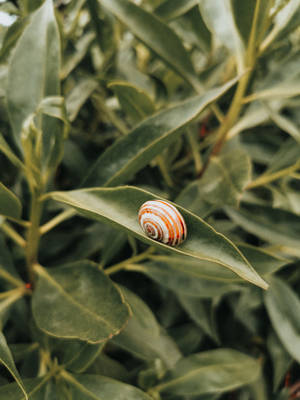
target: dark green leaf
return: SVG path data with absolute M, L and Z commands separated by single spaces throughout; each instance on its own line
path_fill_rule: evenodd
M 139 389 L 125 383 L 105 377 L 93 375 L 72 375 L 63 373 L 63 377 L 70 386 L 70 391 L 72 400 L 117 400 L 118 398 L 132 400 L 151 400 L 150 397 Z
M 196 259 L 212 261 L 229 268 L 243 278 L 263 288 L 267 288 L 267 284 L 259 276 L 235 246 L 227 239 L 222 235 L 217 232 L 201 219 L 186 210 L 179 207 L 180 211 L 183 215 L 187 224 L 188 236 L 187 240 L 178 248 L 172 247 L 153 240 L 147 237 L 143 234 L 138 222 L 138 211 L 141 205 L 146 201 L 156 197 L 150 193 L 134 187 L 119 187 L 115 188 L 84 189 L 75 191 L 50 193 L 49 197 L 75 208 L 78 212 L 86 217 L 102 221 L 106 221 L 122 229 L 127 231 L 147 244 L 154 245 L 162 250 L 169 251 L 179 255 L 187 255 Z
M 124 111 L 134 123 L 139 122 L 154 113 L 155 109 L 155 106 L 152 100 L 143 90 L 138 88 L 133 85 L 126 82 L 119 81 L 108 84 L 108 87 L 112 89 L 117 96 L 121 106 Z
M 21 391 L 23 392 L 22 396 L 19 398 L 23 399 L 25 397 L 26 400 L 28 399 L 29 394 L 26 390 L 19 374 L 17 370 L 10 350 L 8 346 L 5 338 L 2 332 L 0 332 L 0 363 L 2 363 L 9 371 L 15 380 L 18 386 L 18 392 L 16 393 L 21 393 Z M 0 400 L 1 398 L 1 387 L 0 389 Z M 11 397 L 9 398 L 14 398 L 15 400 L 15 397 Z M 3 399 L 4 400 L 4 397 L 2 397 Z
M 292 358 L 286 350 L 274 332 L 272 332 L 268 337 L 267 343 L 268 349 L 272 359 L 273 369 L 273 391 L 277 391 L 283 379 L 286 374 L 292 363 Z
M 154 10 L 155 14 L 162 19 L 167 20 L 173 19 L 178 17 L 184 14 L 197 4 L 198 4 L 198 0 L 165 0 Z
M 93 343 L 99 343 L 119 333 L 127 323 L 130 313 L 127 305 L 119 291 L 102 271 L 98 270 L 96 265 L 87 261 L 82 261 L 77 263 L 71 264 L 56 268 L 46 269 L 40 266 L 35 268 L 39 278 L 33 297 L 32 305 L 34 317 L 39 328 L 51 335 L 63 338 L 75 338 Z
M 181 355 L 176 345 L 160 326 L 148 306 L 137 296 L 126 288 L 121 287 L 121 289 L 132 310 L 133 315 L 124 331 L 119 335 L 113 339 L 113 342 L 128 351 L 132 353 L 139 358 L 149 361 L 150 360 L 154 360 L 158 358 L 162 359 L 169 368 L 173 366 L 180 357 Z
M 17 44 L 16 48 L 10 61 L 7 92 L 7 100 L 9 113 L 16 142 L 20 145 L 20 137 L 23 123 L 29 115 L 35 112 L 42 99 L 47 96 L 52 96 L 59 95 L 59 85 L 60 51 L 60 44 L 58 30 L 54 14 L 52 0 L 46 0 L 42 6 L 33 14 L 31 19 L 22 34 Z
M 162 383 L 154 389 L 162 393 L 172 393 L 178 395 L 198 395 L 218 393 L 232 390 L 255 381 L 258 377 L 260 372 L 260 365 L 256 360 L 242 353 L 229 349 L 218 349 L 191 355 L 180 360 L 171 371 L 167 374 Z
M 129 179 L 137 172 L 145 166 L 166 147 L 183 133 L 182 128 L 191 122 L 210 104 L 217 99 L 231 87 L 237 80 L 233 80 L 221 87 L 209 91 L 202 95 L 196 96 L 166 110 L 160 112 L 148 118 L 138 125 L 133 131 L 110 147 L 101 155 L 92 168 L 84 184 L 88 186 L 111 186 L 123 183 Z
M 273 277 L 270 281 L 270 287 L 265 296 L 265 304 L 273 326 L 280 340 L 290 355 L 300 363 L 300 302 L 299 298 L 293 290 L 285 283 L 281 280 Z
M 45 397 L 47 380 L 48 382 L 49 378 L 48 376 L 41 378 L 25 379 L 23 382 L 25 387 L 28 394 L 28 400 L 49 400 Z M 24 395 L 21 391 L 19 387 L 16 383 L 11 383 L 0 387 L 0 400 L 6 400 L 10 399 L 17 400 L 24 400 Z M 50 399 L 53 400 L 55 399 Z
M 66 106 L 68 117 L 71 122 L 75 120 L 82 106 L 87 100 L 93 92 L 98 86 L 98 82 L 91 78 L 82 79 L 78 84 L 77 83 L 68 95 L 66 99 Z
M 21 216 L 22 210 L 22 206 L 20 200 L 18 199 L 16 195 L 7 188 L 0 182 L 0 214 L 10 218 L 19 219 Z

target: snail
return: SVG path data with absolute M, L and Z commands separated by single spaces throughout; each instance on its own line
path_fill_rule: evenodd
M 171 246 L 177 246 L 185 240 L 187 235 L 187 228 L 184 219 L 178 210 L 171 204 L 162 200 L 153 200 L 147 201 L 140 208 L 138 216 L 141 227 L 146 235 L 155 240 Z

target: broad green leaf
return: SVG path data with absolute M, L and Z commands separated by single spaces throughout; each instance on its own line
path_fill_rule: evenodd
M 135 387 L 110 378 L 94 375 L 74 375 L 63 373 L 63 377 L 70 386 L 70 391 L 72 400 L 117 400 L 118 398 L 132 400 L 152 400 L 146 393 Z
M 219 233 L 198 217 L 183 208 L 178 207 L 185 219 L 187 226 L 188 234 L 188 238 L 178 249 L 150 239 L 143 234 L 138 222 L 138 211 L 140 207 L 145 201 L 157 198 L 153 194 L 134 187 L 126 187 L 86 189 L 62 192 L 51 192 L 48 196 L 56 200 L 75 208 L 80 214 L 86 217 L 101 221 L 105 221 L 122 229 L 148 244 L 155 246 L 159 249 L 168 251 L 174 254 L 185 255 L 201 260 L 206 260 L 215 262 L 228 268 L 243 278 L 263 288 L 267 288 L 267 284 L 259 276 L 246 259 L 233 244 L 229 240 Z
M 154 15 L 144 10 L 128 0 L 99 0 L 102 5 L 128 27 L 133 34 L 139 39 L 188 82 L 195 87 L 199 87 L 198 79 L 188 54 L 183 45 L 175 33 L 162 21 Z
M 178 17 L 184 14 L 196 5 L 198 4 L 198 0 L 164 0 L 154 11 L 154 13 L 160 18 L 164 20 L 170 20 Z
M 55 268 L 47 269 L 40 266 L 35 267 L 39 278 L 33 297 L 32 307 L 34 317 L 39 328 L 50 335 L 63 338 L 86 340 L 90 343 L 99 343 L 119 333 L 125 326 L 130 315 L 129 309 L 121 294 L 106 275 L 101 271 L 97 269 L 96 265 L 88 261 L 83 261 L 76 263 Z
M 46 385 L 50 377 L 46 376 L 47 377 L 39 378 L 25 379 L 23 382 L 27 392 L 29 400 L 45 400 Z M 17 383 L 11 383 L 0 387 L 0 400 L 6 400 L 10 399 L 17 400 L 24 400 L 24 395 L 21 391 Z M 55 399 L 50 399 L 53 400 Z
M 134 123 L 139 122 L 154 113 L 155 109 L 154 103 L 147 93 L 135 86 L 129 83 L 120 81 L 115 81 L 117 82 L 112 82 L 107 86 L 112 89 L 117 96 L 121 106 L 124 111 Z
M 46 0 L 42 6 L 33 14 L 29 23 L 26 27 L 17 43 L 15 50 L 10 61 L 7 92 L 7 104 L 14 135 L 16 142 L 20 145 L 20 138 L 22 126 L 24 122 L 30 114 L 34 113 L 43 98 L 49 96 L 54 96 L 59 95 L 60 42 L 58 30 L 54 14 L 52 0 Z
M 270 287 L 268 292 L 265 296 L 265 304 L 274 329 L 280 340 L 290 355 L 300 363 L 300 299 L 292 289 L 288 285 L 278 278 L 272 278 L 270 281 Z
M 272 360 L 273 368 L 273 391 L 276 392 L 283 379 L 290 367 L 292 363 L 292 358 L 286 350 L 278 338 L 276 334 L 272 331 L 268 337 L 267 342 L 268 350 Z
M 10 218 L 19 219 L 21 216 L 22 210 L 22 206 L 20 201 L 14 193 L 12 192 L 5 186 L 0 182 L 0 214 Z
M 80 110 L 83 105 L 88 99 L 93 92 L 98 86 L 99 83 L 95 80 L 91 78 L 84 78 L 77 84 L 74 87 L 67 96 L 66 101 L 66 106 L 68 117 L 71 122 L 75 120 Z
M 236 26 L 232 8 L 231 0 L 217 0 L 213 1 L 209 0 L 201 0 L 199 3 L 200 10 L 206 24 L 212 32 L 224 46 L 228 48 L 232 54 L 236 56 L 239 73 L 242 73 L 244 68 L 244 55 L 245 49 L 239 33 Z
M 275 209 L 268 207 L 256 205 L 248 205 L 238 210 L 226 208 L 225 211 L 231 219 L 248 232 L 250 232 L 265 240 L 270 243 L 276 244 L 293 248 L 296 250 L 299 249 L 299 243 L 298 239 L 300 231 L 299 228 L 300 217 L 286 211 Z
M 19 374 L 17 370 L 10 350 L 8 346 L 5 338 L 2 332 L 0 332 L 0 363 L 4 365 L 9 371 L 15 380 L 18 386 L 18 392 L 23 392 L 22 396 L 20 397 L 21 399 L 25 398 L 27 400 L 29 395 L 26 390 Z M 0 389 L 0 400 L 1 398 L 1 387 Z M 10 397 L 14 399 L 16 398 L 14 397 Z M 2 397 L 3 399 L 4 400 L 4 397 Z
M 169 336 L 165 333 L 148 307 L 138 296 L 124 287 L 120 287 L 124 295 L 132 310 L 132 317 L 129 321 L 125 329 L 117 336 L 112 340 L 115 344 L 130 352 L 139 358 L 147 361 L 154 360 L 158 358 L 162 359 L 168 368 L 171 368 L 181 356 L 181 355 L 175 344 Z
M 174 368 L 165 377 L 162 383 L 154 388 L 161 393 L 172 393 L 178 395 L 200 395 L 217 393 L 229 391 L 250 383 L 256 380 L 260 373 L 260 365 L 256 360 L 244 354 L 234 350 L 228 349 L 218 349 L 191 355 L 178 361 Z
M 233 80 L 221 87 L 213 89 L 202 95 L 197 96 L 160 112 L 148 118 L 142 122 L 126 136 L 117 141 L 102 154 L 96 162 L 89 173 L 84 184 L 88 186 L 111 186 L 120 184 L 129 179 L 137 172 L 145 166 L 160 153 L 183 133 L 183 128 L 190 123 L 210 104 L 216 100 L 230 88 L 237 80 Z

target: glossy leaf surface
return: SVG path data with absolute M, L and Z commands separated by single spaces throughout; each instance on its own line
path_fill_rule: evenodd
M 64 338 L 75 338 L 87 341 L 91 343 L 99 343 L 119 333 L 125 326 L 130 315 L 129 308 L 120 293 L 107 276 L 92 263 L 83 261 L 57 268 L 47 269 L 40 267 L 35 268 L 39 278 L 33 298 L 32 308 L 37 325 L 44 331 L 53 336 Z
M 216 262 L 227 267 L 245 279 L 266 289 L 267 285 L 259 276 L 235 246 L 227 239 L 222 235 L 218 233 L 206 223 L 202 220 L 186 210 L 179 208 L 187 224 L 188 238 L 180 247 L 174 248 L 153 240 L 144 235 L 139 225 L 137 216 L 140 206 L 146 201 L 155 198 L 151 193 L 132 187 L 120 187 L 109 189 L 88 189 L 66 192 L 54 192 L 48 195 L 54 199 L 75 208 L 79 212 L 86 217 L 102 221 L 106 221 L 128 232 L 148 244 L 154 245 L 158 248 L 181 255 L 187 255 L 194 258 L 202 260 L 204 259 Z

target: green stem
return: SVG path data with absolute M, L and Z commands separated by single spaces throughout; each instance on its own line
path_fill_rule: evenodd
M 125 269 L 128 264 L 133 264 L 136 262 L 138 262 L 148 258 L 154 251 L 154 249 L 155 248 L 151 247 L 144 252 L 136 256 L 134 256 L 104 270 L 105 274 L 110 275 L 119 271 Z
M 76 211 L 72 209 L 68 209 L 59 214 L 40 227 L 39 232 L 40 230 L 40 235 L 43 235 L 51 230 L 59 224 L 64 221 L 76 215 Z
M 1 228 L 6 235 L 10 237 L 13 241 L 19 245 L 20 247 L 25 248 L 26 244 L 26 242 L 23 238 L 23 237 L 18 234 L 8 222 L 4 222 L 1 226 Z
M 290 175 L 294 172 L 300 168 L 300 163 L 297 163 L 292 166 L 286 168 L 276 172 L 272 174 L 265 174 L 261 176 L 247 185 L 246 189 L 252 189 L 256 187 L 264 185 L 288 175 Z
M 191 149 L 194 161 L 196 173 L 197 176 L 199 174 L 203 166 L 203 165 L 200 153 L 198 147 L 198 143 L 196 139 L 193 131 L 189 128 L 187 135 L 188 139 Z
M 31 224 L 28 230 L 27 234 L 26 253 L 26 257 L 27 269 L 29 281 L 32 285 L 34 287 L 35 276 L 34 271 L 34 266 L 37 262 L 40 236 L 40 222 L 42 211 L 43 204 L 40 198 L 39 193 L 33 191 L 32 196 L 30 216 L 30 220 Z
M 158 155 L 156 158 L 156 161 L 162 175 L 162 176 L 166 183 L 169 187 L 174 187 L 174 184 L 166 164 L 165 160 L 162 155 Z
M 24 286 L 24 282 L 21 280 L 13 276 L 5 270 L 4 269 L 0 269 L 0 277 L 2 278 L 13 285 L 17 287 Z

